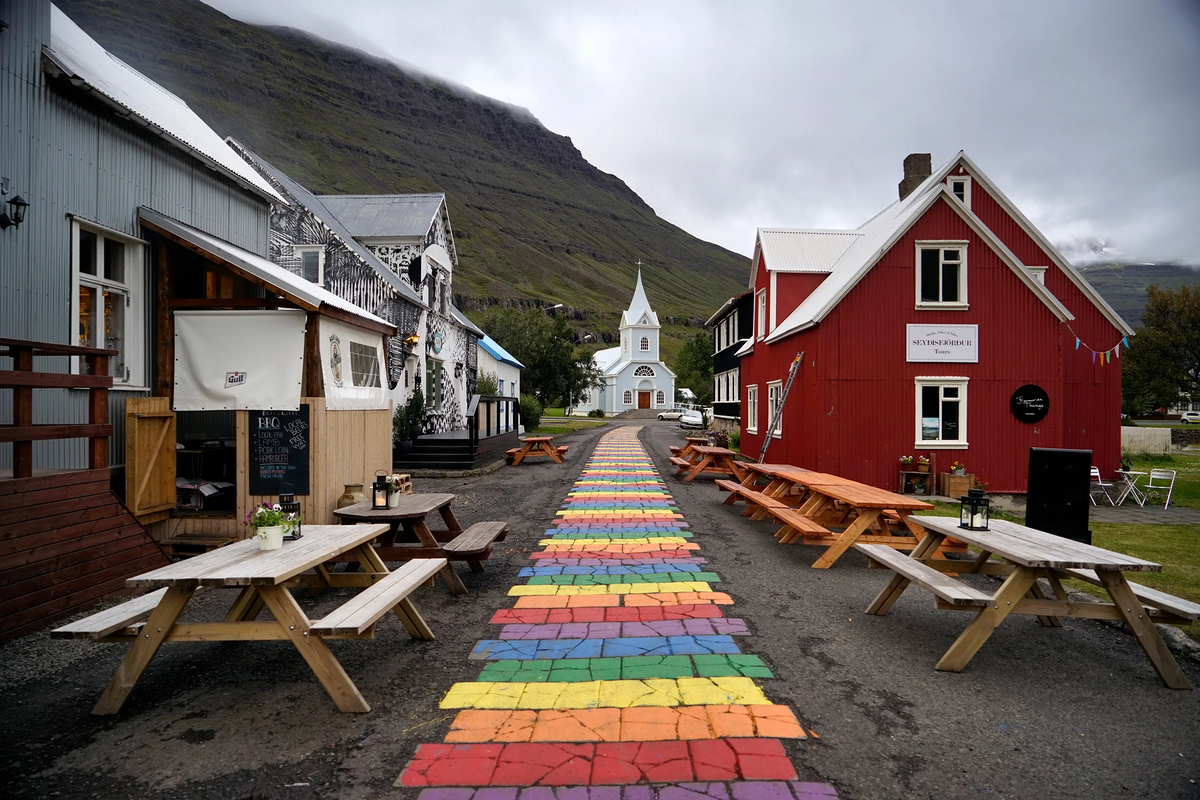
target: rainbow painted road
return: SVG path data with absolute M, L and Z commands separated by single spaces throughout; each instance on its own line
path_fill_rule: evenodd
M 773 704 L 757 681 L 775 677 L 762 660 L 739 649 L 749 632 L 743 620 L 725 615 L 734 600 L 720 589 L 721 577 L 709 570 L 691 531 L 638 439 L 639 427 L 622 427 L 602 437 L 529 566 L 519 572 L 526 582 L 509 590 L 515 605 L 495 612 L 496 638 L 479 642 L 468 657 L 485 663 L 477 681 L 453 685 L 439 706 L 458 711 L 443 743 L 422 744 L 397 780 L 397 787 L 421 787 L 420 800 L 813 800 L 837 797 L 831 785 L 800 781 L 782 741 L 807 736 L 790 706 Z

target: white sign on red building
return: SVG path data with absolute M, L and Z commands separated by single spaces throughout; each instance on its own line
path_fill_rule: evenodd
M 906 328 L 906 361 L 911 362 L 937 362 L 978 363 L 978 325 L 946 325 L 908 324 Z

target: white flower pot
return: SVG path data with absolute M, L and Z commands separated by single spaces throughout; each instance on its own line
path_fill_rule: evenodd
M 255 529 L 260 550 L 271 550 L 278 549 L 282 547 L 284 533 L 284 526 L 270 526 L 268 527 L 260 527 Z
M 399 492 L 391 492 L 388 496 L 388 507 L 393 508 L 398 507 L 400 496 Z

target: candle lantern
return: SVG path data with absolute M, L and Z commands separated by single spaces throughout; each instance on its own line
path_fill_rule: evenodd
M 969 530 L 975 530 L 979 531 L 988 530 L 990 498 L 986 496 L 982 489 L 973 488 L 968 490 L 968 495 L 960 497 L 960 527 Z
M 372 485 L 372 510 L 382 510 L 388 508 L 388 495 L 389 489 L 386 470 L 378 470 L 376 473 L 376 479 Z
M 281 512 L 285 514 L 289 520 L 288 533 L 284 538 L 288 540 L 294 540 L 302 537 L 301 523 L 300 504 L 295 498 L 294 487 L 289 483 L 281 482 L 278 488 L 278 501 Z

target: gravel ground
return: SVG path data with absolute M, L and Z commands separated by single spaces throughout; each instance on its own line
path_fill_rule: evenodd
M 1007 620 L 962 674 L 937 673 L 932 666 L 966 624 L 967 616 L 936 611 L 929 593 L 910 589 L 882 619 L 861 613 L 888 578 L 851 552 L 828 571 L 809 570 L 818 548 L 775 545 L 766 523 L 750 523 L 721 503 L 723 496 L 705 478 L 688 485 L 667 479 L 721 585 L 737 601 L 726 613 L 746 620 L 753 634 L 739 641 L 745 651 L 762 656 L 780 677 L 764 683 L 772 701 L 790 704 L 818 738 L 787 745 L 803 779 L 832 782 L 844 798 L 1004 798 L 1200 797 L 1197 751 L 1200 741 L 1200 694 L 1166 690 L 1132 635 L 1096 622 L 1066 620 L 1063 629 L 1042 628 L 1028 616 Z M 506 595 L 599 437 L 612 426 L 560 437 L 573 445 L 564 465 L 531 463 L 472 478 L 418 479 L 416 492 L 452 491 L 461 523 L 507 518 L 511 531 L 481 573 L 459 572 L 472 594 L 455 598 L 440 584 L 413 597 L 439 638 L 415 643 L 394 619 L 385 618 L 374 641 L 334 641 L 332 648 L 373 709 L 366 715 L 339 714 L 298 655 L 284 643 L 222 643 L 167 645 L 153 661 L 120 715 L 101 719 L 89 714 L 127 647 L 52 640 L 43 632 L 0 646 L 0 683 L 9 695 L 0 729 L 0 797 L 129 798 L 412 798 L 415 792 L 390 786 L 419 743 L 442 741 L 452 716 L 437 704 L 452 682 L 476 679 L 481 665 L 466 659 L 475 641 L 491 635 L 487 621 L 494 609 L 512 605 Z M 666 445 L 683 440 L 676 425 L 648 421 L 641 436 L 663 475 L 670 475 Z M 189 606 L 189 618 L 221 614 L 233 595 L 212 590 Z M 344 601 L 349 593 L 334 591 L 302 602 L 313 616 Z M 1193 684 L 1200 685 L 1200 668 L 1181 661 Z

